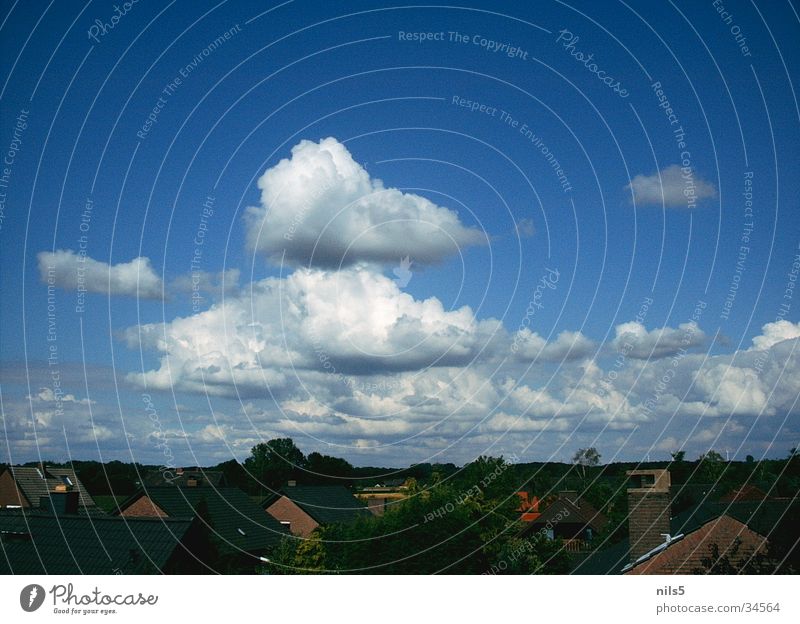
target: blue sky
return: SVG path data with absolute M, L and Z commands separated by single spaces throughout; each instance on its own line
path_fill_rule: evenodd
M 244 455 L 258 440 L 290 434 L 302 448 L 344 456 L 358 464 L 397 465 L 415 461 L 467 461 L 482 452 L 561 461 L 580 446 L 596 445 L 607 459 L 664 458 L 681 447 L 691 456 L 713 447 L 737 457 L 782 455 L 797 443 L 799 303 L 790 288 L 800 240 L 797 170 L 799 140 L 797 12 L 789 3 L 563 4 L 469 3 L 457 8 L 406 8 L 371 2 L 345 4 L 287 2 L 271 10 L 246 2 L 157 5 L 142 1 L 115 15 L 114 3 L 3 3 L 0 146 L 8 156 L 2 226 L 1 371 L 6 461 L 97 457 L 151 462 L 210 463 Z M 192 279 L 203 285 L 202 300 L 192 299 Z

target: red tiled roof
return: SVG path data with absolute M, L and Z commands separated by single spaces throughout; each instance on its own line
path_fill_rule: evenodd
M 711 547 L 714 543 L 718 549 L 719 557 L 728 556 L 733 564 L 740 564 L 747 561 L 753 554 L 766 548 L 766 538 L 748 528 L 745 524 L 727 515 L 722 515 L 665 548 L 661 551 L 631 568 L 625 574 L 692 574 L 705 569 L 703 561 L 711 558 Z

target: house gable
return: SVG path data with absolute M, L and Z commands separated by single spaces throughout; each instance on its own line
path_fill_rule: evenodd
M 626 574 L 692 574 L 705 569 L 703 562 L 711 559 L 712 545 L 716 546 L 720 558 L 727 555 L 733 564 L 740 565 L 750 559 L 755 553 L 763 551 L 766 547 L 767 539 L 749 528 L 741 522 L 727 515 L 722 515 L 699 528 L 626 572 Z
M 146 495 L 142 495 L 136 500 L 121 511 L 120 515 L 124 517 L 158 517 L 161 518 L 169 516 L 160 508 Z
M 29 508 L 30 503 L 17 485 L 10 470 L 5 470 L 0 476 L 0 508 L 5 507 L 18 507 Z
M 291 533 L 296 536 L 307 537 L 320 525 L 300 507 L 295 503 L 284 495 L 283 495 L 266 508 L 266 512 L 277 520 L 282 523 L 289 523 L 288 527 Z

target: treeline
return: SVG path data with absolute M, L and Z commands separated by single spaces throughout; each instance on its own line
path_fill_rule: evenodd
M 800 489 L 800 454 L 793 448 L 785 459 L 756 460 L 749 455 L 745 461 L 725 461 L 721 454 L 711 451 L 693 460 L 688 460 L 682 451 L 674 453 L 671 461 L 653 462 L 619 462 L 600 464 L 600 455 L 590 455 L 588 463 L 581 453 L 595 449 L 580 449 L 572 463 L 536 462 L 507 464 L 509 475 L 516 490 L 524 490 L 545 498 L 564 490 L 573 490 L 584 496 L 603 512 L 612 513 L 612 502 L 625 499 L 626 471 L 647 468 L 669 468 L 673 487 L 676 492 L 676 513 L 690 506 L 702 498 L 722 496 L 745 484 L 753 485 L 775 497 L 793 497 Z M 254 496 L 282 487 L 291 479 L 301 484 L 338 484 L 357 489 L 411 479 L 421 486 L 460 480 L 466 468 L 450 463 L 417 463 L 404 468 L 378 467 L 355 467 L 344 459 L 315 452 L 305 455 L 290 438 L 278 438 L 254 446 L 248 458 L 242 463 L 232 460 L 205 467 L 206 470 L 224 473 L 228 485 L 238 487 Z M 116 461 L 104 462 L 76 460 L 68 464 L 46 463 L 73 467 L 86 488 L 93 495 L 126 496 L 136 492 L 147 474 L 164 470 L 164 466 Z M 24 465 L 35 465 L 39 462 L 29 462 Z

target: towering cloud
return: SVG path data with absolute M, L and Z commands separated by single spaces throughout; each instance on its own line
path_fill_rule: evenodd
M 343 145 L 332 137 L 318 142 L 302 141 L 292 149 L 292 155 L 266 171 L 258 181 L 261 197 L 260 205 L 246 210 L 247 238 L 249 246 L 276 261 L 283 260 L 293 264 L 335 268 L 362 262 L 395 263 L 408 256 L 417 264 L 434 263 L 458 252 L 461 247 L 485 243 L 486 235 L 461 223 L 457 212 L 436 205 L 424 197 L 384 186 L 381 180 L 372 178 Z

